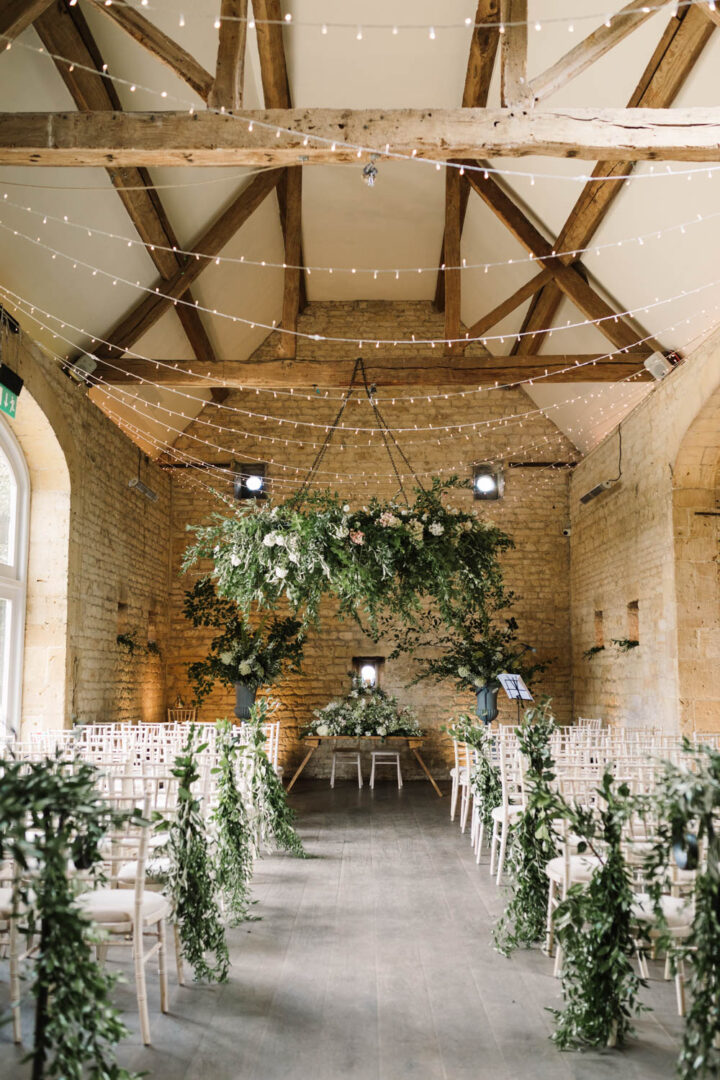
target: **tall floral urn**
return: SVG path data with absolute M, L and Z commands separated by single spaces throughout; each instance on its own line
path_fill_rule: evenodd
M 251 688 L 246 684 L 242 682 L 236 682 L 235 685 L 236 694 L 235 715 L 239 720 L 247 720 L 250 716 L 250 710 L 256 699 L 257 689 Z
M 500 687 L 497 683 L 488 683 L 477 691 L 477 715 L 484 723 L 488 724 L 495 720 L 498 714 L 497 698 Z

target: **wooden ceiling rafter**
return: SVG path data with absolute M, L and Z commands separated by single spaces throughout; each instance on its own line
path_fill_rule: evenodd
M 296 351 L 295 332 L 299 313 L 305 308 L 307 301 L 302 238 L 302 165 L 286 169 L 277 191 L 284 245 L 284 260 L 285 264 L 281 326 L 292 333 L 278 335 L 278 355 L 287 358 L 295 357 Z M 264 101 L 267 109 L 291 109 L 292 103 L 283 37 L 280 0 L 252 0 Z
M 103 77 L 103 58 L 83 14 L 76 5 L 71 8 L 59 1 L 35 19 L 35 29 L 48 52 L 75 61 L 73 65 L 55 60 L 56 66 L 78 109 L 86 111 L 110 108 L 120 112 L 122 107 L 113 83 Z M 150 177 L 145 169 L 111 169 L 106 170 L 163 281 L 167 283 L 186 262 L 185 257 L 172 250 L 180 246 Z M 184 297 L 189 303 L 177 307 L 178 316 L 197 360 L 204 362 L 213 362 L 217 359 L 199 312 L 192 306 L 194 299 L 190 292 Z
M 248 0 L 221 0 L 220 23 L 215 77 L 207 99 L 210 107 L 232 111 L 241 110 L 243 103 L 244 73 L 247 36 L 247 20 Z
M 92 5 L 111 19 L 131 37 L 154 57 L 169 68 L 173 73 L 193 89 L 203 101 L 208 101 L 215 79 L 188 51 L 162 31 L 156 25 L 142 15 L 138 9 L 129 5 L 125 0 L 114 0 L 110 5 L 104 0 L 88 0 Z
M 712 35 L 716 24 L 706 18 L 706 5 L 694 5 L 679 10 L 670 20 L 628 103 L 628 108 L 669 109 Z M 586 249 L 625 183 L 623 179 L 612 180 L 632 172 L 635 163 L 629 157 L 621 161 L 599 161 L 592 173 L 593 178 L 585 185 L 557 239 L 557 250 L 566 251 Z M 552 325 L 562 298 L 562 293 L 554 281 L 549 283 L 536 295 L 522 324 L 521 331 L 526 336 L 520 337 L 513 350 L 514 355 L 537 352 L 545 337 L 544 331 Z M 563 255 L 562 261 L 569 264 L 574 261 L 575 255 Z
M 106 343 L 87 351 L 99 359 L 112 359 L 113 363 L 156 323 L 162 314 L 173 306 L 180 307 L 177 303 L 213 260 L 277 185 L 282 174 L 276 170 L 267 170 L 257 175 L 192 245 L 196 257 L 189 260 L 169 281 L 162 280 L 128 314 L 124 316 L 106 338 Z
M 643 362 L 650 354 L 650 350 L 630 350 L 610 357 L 604 354 L 566 354 L 516 357 L 469 357 L 443 358 L 441 354 L 398 356 L 396 348 L 390 356 L 374 349 L 366 361 L 368 376 L 378 386 L 486 386 L 538 379 L 569 382 L 600 381 L 616 382 L 634 376 L 645 382 L 651 377 L 643 369 Z M 144 383 L 175 388 L 211 386 L 217 376 L 221 385 L 263 389 L 284 388 L 311 389 L 316 387 L 345 389 L 350 381 L 355 360 L 323 359 L 321 342 L 311 358 L 291 359 L 257 359 L 220 361 L 205 373 L 198 370 L 198 365 L 188 361 L 124 359 L 122 371 L 101 363 L 99 370 L 105 383 L 125 388 L 140 387 Z
M 569 266 L 553 253 L 557 249 L 539 231 L 516 202 L 492 176 L 478 172 L 468 173 L 471 186 L 520 244 L 548 270 L 557 286 L 615 347 L 620 349 L 635 348 L 647 342 L 652 349 L 661 350 L 661 346 L 643 329 L 634 328 L 625 316 L 617 312 L 586 280 L 587 273 L 579 262 Z
M 0 34 L 6 43 L 10 42 L 26 29 L 52 4 L 54 0 L 0 0 Z
M 527 94 L 528 12 L 528 0 L 501 0 L 501 16 L 504 32 L 502 36 L 500 51 L 500 74 L 501 78 L 500 93 L 502 107 L 510 107 L 520 104 Z
M 494 68 L 499 36 L 497 23 L 499 15 L 499 0 L 479 0 L 471 39 L 462 100 L 462 108 L 485 107 Z M 445 238 L 443 237 L 440 256 L 434 304 L 437 311 L 442 312 L 445 306 L 445 279 L 444 264 L 452 265 L 445 252 Z M 465 219 L 469 195 L 469 187 L 463 176 L 460 186 L 459 226 L 461 235 Z M 446 202 L 448 196 L 446 179 Z

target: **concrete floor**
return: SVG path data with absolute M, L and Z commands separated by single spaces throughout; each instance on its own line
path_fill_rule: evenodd
M 343 781 L 332 792 L 325 782 L 309 782 L 292 794 L 310 860 L 271 856 L 258 863 L 254 890 L 258 920 L 229 933 L 233 966 L 230 982 L 223 987 L 177 986 L 171 978 L 171 1015 L 159 1015 L 157 983 L 152 973 L 149 983 L 153 1048 L 141 1047 L 131 984 L 115 991 L 132 1034 L 121 1046 L 121 1063 L 159 1080 L 503 1080 L 522 1078 L 591 1080 L 672 1078 L 682 1021 L 675 1015 L 673 983 L 663 983 L 661 965 L 653 965 L 645 1000 L 654 1010 L 638 1020 L 639 1039 L 625 1050 L 600 1053 L 560 1053 L 548 1039 L 552 1021 L 546 1009 L 559 1003 L 559 983 L 551 977 L 551 964 L 538 952 L 523 952 L 508 960 L 493 952 L 489 930 L 502 909 L 502 899 L 489 877 L 486 858 L 478 869 L 467 840 L 449 820 L 449 799 L 438 799 L 427 783 L 408 783 L 400 793 L 387 782 L 372 792 Z M 30 1073 L 6 1026 L 0 1029 L 0 1077 L 4 1080 L 26 1080 Z M 26 1044 L 31 1043 L 31 1005 L 25 1008 Z M 1 985 L 0 1008 L 6 1003 L 6 985 Z

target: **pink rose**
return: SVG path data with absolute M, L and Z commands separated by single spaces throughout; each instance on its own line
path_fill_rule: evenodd
M 357 545 L 363 545 L 365 541 L 364 540 L 364 533 L 359 530 L 350 530 L 349 535 L 351 542 Z

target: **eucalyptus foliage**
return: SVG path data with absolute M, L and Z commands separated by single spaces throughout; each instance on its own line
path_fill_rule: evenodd
M 232 737 L 232 726 L 226 721 L 217 721 L 219 759 L 217 773 L 217 805 L 213 814 L 216 832 L 215 867 L 217 886 L 229 911 L 231 921 L 235 926 L 247 918 L 250 902 L 250 882 L 253 874 L 254 848 L 251 824 L 238 782 L 239 760 L 243 750 Z
M 314 710 L 315 719 L 308 724 L 302 734 L 325 736 L 335 735 L 356 736 L 420 736 L 422 732 L 413 711 L 408 706 L 400 706 L 396 698 L 388 694 L 381 687 L 365 685 L 357 675 L 353 674 L 351 688 L 345 697 L 331 702 L 323 708 Z
M 208 845 L 205 822 L 202 815 L 200 801 L 192 790 L 200 775 L 196 758 L 207 746 L 195 744 L 195 728 L 191 727 L 183 752 L 176 757 L 172 773 L 179 780 L 177 810 L 175 816 L 161 824 L 168 837 L 165 849 L 169 859 L 166 889 L 178 924 L 182 953 L 192 967 L 195 979 L 220 982 L 227 981 L 230 961 L 225 933 L 216 896 L 218 884 Z
M 675 853 L 699 846 L 705 847 L 704 857 L 698 867 L 694 888 L 694 914 L 689 938 L 673 942 L 673 948 L 692 960 L 688 967 L 689 1004 L 677 1070 L 682 1080 L 702 1080 L 720 1074 L 720 830 L 720 752 L 708 746 L 693 747 L 686 739 L 683 747 L 689 760 L 681 766 L 664 762 L 656 791 L 656 809 L 658 813 L 658 839 L 647 875 L 656 884 L 649 889 L 657 902 L 664 884 L 662 872 Z
M 329 594 L 337 600 L 340 614 L 356 620 L 375 637 L 394 631 L 398 648 L 405 648 L 404 627 L 421 624 L 429 603 L 446 625 L 457 623 L 467 610 L 504 607 L 507 599 L 498 556 L 514 545 L 507 535 L 472 512 L 446 507 L 442 500 L 450 491 L 470 485 L 455 478 L 445 482 L 435 479 L 430 490 L 417 488 L 412 506 L 372 499 L 368 505 L 356 509 L 329 491 L 296 494 L 278 505 L 268 502 L 238 508 L 233 516 L 216 515 L 211 525 L 193 527 L 197 540 L 185 553 L 184 568 L 210 558 L 214 564 L 213 574 L 220 595 L 236 601 L 242 612 L 274 610 L 282 600 L 304 625 L 317 622 L 321 599 Z
M 208 695 L 216 680 L 229 687 L 240 681 L 252 689 L 272 683 L 285 673 L 300 671 L 303 647 L 300 621 L 292 618 L 264 618 L 252 627 L 232 599 L 218 596 L 212 578 L 202 577 L 184 595 L 184 615 L 196 627 L 211 627 L 219 631 L 212 640 L 206 658 L 188 665 L 188 675 L 195 688 L 196 701 L 200 702 Z
M 266 739 L 263 728 L 276 704 L 263 699 L 250 708 L 250 720 L 245 722 L 251 729 L 251 741 L 246 752 L 249 756 L 250 766 L 249 782 L 252 801 L 256 817 L 257 831 L 261 837 L 272 839 L 276 847 L 298 857 L 307 857 L 301 840 L 294 827 L 295 813 L 288 804 L 285 791 L 265 750 Z
M 615 784 L 611 771 L 606 768 L 598 789 L 600 800 L 596 808 L 572 804 L 556 794 L 555 814 L 565 817 L 574 833 L 581 837 L 577 853 L 589 852 L 599 858 L 599 864 L 588 883 L 572 885 L 556 910 L 554 923 L 556 938 L 563 951 L 562 980 L 564 1009 L 553 1011 L 556 1022 L 553 1040 L 563 1049 L 620 1045 L 635 1032 L 631 1018 L 647 1008 L 639 1002 L 639 989 L 646 984 L 635 972 L 632 962 L 639 930 L 633 917 L 633 893 L 630 874 L 622 849 L 623 827 L 637 808 L 626 783 Z
M 475 795 L 480 805 L 480 814 L 486 835 L 491 835 L 493 826 L 492 810 L 502 804 L 502 786 L 499 768 L 491 760 L 494 735 L 489 728 L 477 723 L 477 718 L 467 714 L 459 714 L 445 730 L 455 739 L 465 743 L 479 751 L 477 764 L 473 770 L 470 780 Z
M 511 893 L 506 909 L 495 931 L 495 944 L 503 954 L 508 955 L 518 947 L 529 947 L 543 939 L 546 927 L 549 881 L 545 869 L 547 863 L 557 855 L 557 839 L 554 827 L 553 797 L 550 785 L 554 778 L 554 764 L 549 743 L 555 726 L 549 699 L 543 699 L 539 705 L 526 711 L 518 732 L 518 746 L 525 759 L 524 787 L 526 808 L 511 828 L 506 864 L 510 875 Z
M 31 1055 L 33 1080 L 54 1076 L 66 1080 L 130 1080 L 133 1075 L 115 1063 L 115 1045 L 128 1033 L 109 997 L 117 977 L 108 974 L 93 956 L 92 942 L 95 934 L 92 924 L 76 903 L 73 867 L 83 870 L 91 879 L 100 875 L 101 843 L 109 829 L 119 826 L 129 815 L 115 811 L 96 791 L 96 769 L 88 763 L 65 760 L 60 755 L 37 762 L 0 760 L 0 859 L 11 858 L 18 868 L 17 899 L 23 922 L 19 931 L 37 936 L 40 945 L 34 959 L 32 990 L 36 1001 L 34 1045 Z

